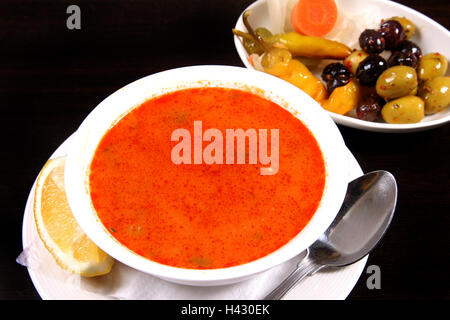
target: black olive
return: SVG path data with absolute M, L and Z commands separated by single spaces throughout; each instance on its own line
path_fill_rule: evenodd
M 418 60 L 416 56 L 412 53 L 410 52 L 407 53 L 403 52 L 397 51 L 392 54 L 388 60 L 388 63 L 389 67 L 400 65 L 409 66 L 416 69 L 418 65 Z
M 379 33 L 384 37 L 385 41 L 385 49 L 390 50 L 396 49 L 399 45 L 406 37 L 404 30 L 402 26 L 398 21 L 394 20 L 387 20 L 382 23 L 380 27 Z
M 362 120 L 369 121 L 376 121 L 379 117 L 381 110 L 385 103 L 384 99 L 376 94 L 371 94 L 363 100 L 361 104 L 357 106 L 356 111 L 357 117 Z
M 414 54 L 419 60 L 422 56 L 422 52 L 420 48 L 417 44 L 413 42 L 408 40 L 403 40 L 399 45 L 396 50 L 406 53 L 410 53 Z
M 385 59 L 378 55 L 372 54 L 365 58 L 359 65 L 356 72 L 356 76 L 362 86 L 374 86 L 376 83 L 378 77 L 383 71 L 387 69 L 388 65 Z
M 351 77 L 351 72 L 341 63 L 331 63 L 326 66 L 323 71 L 321 77 L 325 81 L 327 85 L 327 89 L 329 94 L 337 87 L 344 86 L 350 81 Z
M 361 34 L 359 38 L 359 42 L 361 49 L 368 53 L 381 53 L 385 48 L 385 40 L 383 36 L 377 31 L 372 29 L 365 29 Z

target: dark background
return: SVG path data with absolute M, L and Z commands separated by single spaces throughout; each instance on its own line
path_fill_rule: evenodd
M 27 197 L 34 180 L 47 159 L 64 140 L 75 131 L 87 114 L 103 99 L 121 87 L 139 78 L 160 71 L 187 65 L 216 64 L 243 66 L 235 50 L 231 30 L 240 14 L 253 0 L 203 0 L 123 1 L 1 0 L 0 5 L 0 96 L 1 120 L 0 129 L 2 144 L 0 162 L 1 227 L 0 238 L 0 299 L 39 299 L 26 270 L 14 261 L 22 249 L 21 238 L 23 213 Z M 399 191 L 398 206 L 390 229 L 382 242 L 369 257 L 368 265 L 375 264 L 381 268 L 381 290 L 370 290 L 365 286 L 368 275 L 364 272 L 348 299 L 407 299 L 430 298 L 449 299 L 449 158 L 450 126 L 447 125 L 429 131 L 405 134 L 391 134 L 366 132 L 340 126 L 344 139 L 365 172 L 382 169 L 392 172 L 398 181 Z M 405 0 L 400 2 L 428 15 L 448 29 L 450 25 L 450 6 L 448 0 Z M 67 30 L 66 25 L 66 9 L 71 3 L 81 6 L 81 30 Z

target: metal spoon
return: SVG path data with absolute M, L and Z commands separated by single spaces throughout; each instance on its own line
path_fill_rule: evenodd
M 352 264 L 365 256 L 373 249 L 383 236 L 389 225 L 393 216 L 397 198 L 397 186 L 393 175 L 386 171 L 374 171 L 358 178 L 349 183 L 346 196 L 339 212 L 333 222 L 321 237 L 307 249 L 305 258 L 298 263 L 297 267 L 280 285 L 263 299 L 268 300 L 275 300 L 280 299 L 299 281 L 325 267 L 338 267 Z

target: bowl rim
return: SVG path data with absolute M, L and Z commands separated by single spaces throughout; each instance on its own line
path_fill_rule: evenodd
M 346 177 L 348 168 L 345 156 L 346 145 L 336 125 L 318 103 L 296 87 L 280 79 L 261 72 L 239 67 L 212 65 L 202 65 L 178 68 L 164 71 L 141 78 L 116 91 L 96 106 L 79 127 L 67 156 L 65 171 L 65 186 L 69 204 L 78 223 L 85 233 L 104 251 L 117 260 L 133 268 L 172 282 L 196 285 L 211 285 L 231 283 L 243 280 L 284 262 L 299 254 L 319 238 L 331 223 L 339 210 L 344 198 L 347 186 Z M 125 114 L 150 98 L 165 93 L 195 86 L 219 86 L 230 87 L 233 82 L 245 90 L 257 89 L 252 93 L 260 94 L 263 89 L 264 96 L 285 108 L 290 108 L 291 113 L 299 111 L 295 116 L 307 126 L 316 138 L 324 157 L 326 168 L 326 185 L 319 207 L 305 228 L 295 237 L 282 247 L 259 259 L 241 265 L 217 269 L 186 269 L 161 264 L 140 256 L 123 245 L 110 234 L 97 216 L 90 200 L 88 182 L 88 169 L 97 145 L 107 130 Z
M 387 123 L 366 121 L 351 117 L 327 111 L 336 123 L 353 128 L 377 132 L 405 133 L 431 129 L 444 124 L 450 121 L 450 112 L 438 118 L 411 124 L 391 124 Z M 402 10 L 415 18 L 418 18 L 442 32 L 447 34 L 448 39 L 450 39 L 450 31 L 432 19 L 421 13 L 413 9 L 402 4 L 387 0 L 365 0 L 375 5 L 381 5 Z M 238 36 L 234 35 L 234 44 L 237 52 L 241 60 L 245 67 L 254 70 L 254 68 L 249 62 L 247 58 L 248 55 L 241 41 Z M 239 16 L 235 25 L 235 28 L 239 30 L 246 30 L 242 18 L 243 12 L 250 9 L 266 4 L 267 0 L 257 0 L 248 6 Z M 450 58 L 448 55 L 446 59 Z M 450 67 L 448 71 L 450 73 Z

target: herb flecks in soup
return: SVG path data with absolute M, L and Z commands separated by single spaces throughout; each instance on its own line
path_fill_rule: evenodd
M 258 259 L 276 250 L 294 238 L 307 224 L 316 210 L 322 197 L 325 181 L 325 169 L 323 157 L 316 140 L 305 126 L 289 112 L 272 102 L 251 93 L 235 89 L 213 88 L 198 88 L 177 91 L 149 100 L 126 115 L 105 134 L 96 151 L 90 167 L 90 190 L 92 202 L 101 221 L 116 239 L 131 250 L 151 260 L 167 265 L 185 268 L 208 269 L 235 266 Z M 259 175 L 262 164 L 175 164 L 171 159 L 171 151 L 177 143 L 170 140 L 172 132 L 178 128 L 185 128 L 192 133 L 195 120 L 202 120 L 203 131 L 214 127 L 224 132 L 230 128 L 279 128 L 279 167 L 276 175 Z

